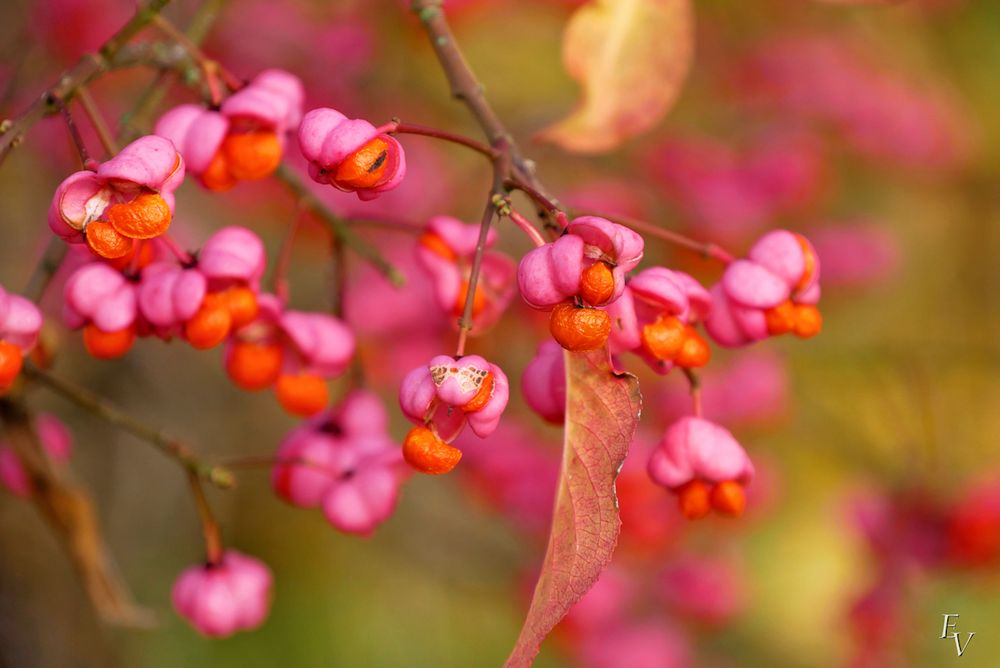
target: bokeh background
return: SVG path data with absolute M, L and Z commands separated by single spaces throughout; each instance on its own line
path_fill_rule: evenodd
M 792 0 L 698 1 L 696 62 L 676 108 L 656 130 L 603 157 L 577 157 L 530 141 L 533 133 L 571 110 L 578 91 L 560 63 L 561 30 L 576 3 L 566 0 L 446 1 L 459 40 L 502 118 L 536 161 L 543 181 L 570 204 L 640 217 L 743 252 L 762 231 L 779 226 L 803 232 L 816 243 L 823 265 L 825 330 L 811 342 L 780 338 L 734 354 L 718 350 L 706 379 L 707 415 L 733 429 L 760 468 L 747 515 L 739 521 L 682 522 L 669 495 L 642 480 L 643 452 L 686 407 L 683 377 L 656 378 L 630 359 L 647 399 L 639 438 L 623 476 L 625 535 L 612 571 L 633 593 L 599 625 L 571 619 L 546 644 L 537 666 L 639 666 L 635 647 L 656 666 L 993 666 L 1000 651 L 1000 481 L 1000 273 L 1000 86 L 1000 4 L 967 0 L 925 0 L 866 7 Z M 269 563 L 277 579 L 272 615 L 261 630 L 220 641 L 201 638 L 170 610 L 169 589 L 178 572 L 203 558 L 197 520 L 182 470 L 145 445 L 38 389 L 31 400 L 66 421 L 76 437 L 73 475 L 92 489 L 110 547 L 137 600 L 157 614 L 158 626 L 143 630 L 109 628 L 96 621 L 63 549 L 30 503 L 0 492 L 0 666 L 499 666 L 515 638 L 542 550 L 560 430 L 545 425 L 515 396 L 499 436 L 475 445 L 454 475 L 408 481 L 395 516 L 368 540 L 339 534 L 319 514 L 286 506 L 271 493 L 268 470 L 242 472 L 236 490 L 212 494 L 228 543 Z M 380 123 L 392 118 L 479 134 L 463 108 L 452 101 L 420 27 L 399 1 L 247 0 L 223 4 L 205 50 L 242 77 L 272 66 L 292 70 L 306 81 L 309 106 L 327 105 Z M 269 394 L 242 393 L 227 381 L 218 354 L 147 339 L 119 362 L 95 362 L 59 323 L 59 286 L 44 301 L 60 349 L 56 369 L 183 437 L 208 456 L 270 454 L 294 424 Z M 407 430 L 393 398 L 401 375 L 431 354 L 450 349 L 455 337 L 412 259 L 413 235 L 361 225 L 411 279 L 401 293 L 352 258 L 348 270 L 347 318 L 359 333 L 370 384 L 387 400 L 397 439 Z M 131 16 L 128 0 L 11 0 L 0 5 L 0 115 L 10 117 Z M 0 285 L 20 290 L 47 240 L 45 213 L 53 190 L 77 159 L 58 118 L 40 122 L 0 169 Z M 404 186 L 370 205 L 333 195 L 329 203 L 342 213 L 420 226 L 436 212 L 476 221 L 489 180 L 480 158 L 420 137 L 405 137 L 410 173 Z M 189 182 L 180 192 L 176 235 L 190 248 L 227 223 L 251 226 L 274 252 L 295 212 L 289 195 L 270 182 L 212 197 Z M 517 302 L 494 331 L 471 345 L 517 378 L 545 335 L 545 321 Z M 297 243 L 291 275 L 293 307 L 327 309 L 333 280 L 328 238 L 315 226 Z M 147 70 L 113 72 L 90 89 L 114 124 L 155 77 Z M 715 281 L 720 268 L 651 240 L 646 257 Z M 942 613 L 960 613 L 959 630 L 977 632 L 962 659 L 941 635 Z M 177 0 L 165 14 L 184 27 L 199 3 Z M 516 257 L 528 247 L 511 228 L 501 228 L 501 246 Z M 193 96 L 177 84 L 159 110 Z

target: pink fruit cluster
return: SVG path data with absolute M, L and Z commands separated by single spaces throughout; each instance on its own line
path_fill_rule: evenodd
M 336 408 L 321 413 L 293 431 L 283 440 L 277 452 L 277 463 L 273 469 L 272 484 L 276 493 L 291 504 L 305 508 L 320 507 L 328 520 L 338 530 L 351 534 L 368 535 L 393 514 L 404 473 L 403 460 L 398 446 L 388 434 L 388 416 L 380 400 L 373 393 L 358 390 L 353 392 Z
M 48 212 L 49 227 L 56 234 L 70 243 L 85 243 L 92 252 L 101 257 L 111 259 L 121 258 L 131 253 L 136 242 L 157 237 L 165 233 L 171 224 L 174 212 L 174 192 L 183 181 L 185 170 L 183 159 L 169 140 L 151 135 L 137 139 L 94 170 L 83 170 L 70 175 L 57 188 Z
M 201 633 L 211 637 L 225 637 L 237 632 L 255 629 L 263 623 L 269 611 L 273 585 L 272 572 L 259 560 L 229 549 L 221 557 L 218 562 L 192 566 L 180 575 L 173 586 L 172 597 L 175 610 Z
M 9 293 L 0 285 L 0 395 L 4 394 L 14 382 L 23 367 L 24 357 L 36 344 L 42 325 L 42 316 L 35 304 L 21 296 Z
M 403 454 L 406 461 L 418 471 L 431 474 L 446 473 L 456 466 L 462 455 L 461 450 L 448 444 L 456 438 L 467 424 L 478 437 L 485 438 L 496 430 L 509 398 L 508 378 L 500 368 L 475 354 L 457 358 L 442 355 L 432 358 L 428 364 L 411 370 L 403 380 L 399 395 L 399 402 L 405 416 L 417 426 L 410 430 L 403 444 Z
M 454 316 L 462 315 L 468 293 L 472 262 L 479 236 L 479 226 L 467 224 L 447 216 L 435 216 L 430 220 L 418 242 L 415 257 L 432 281 L 435 298 L 443 311 Z M 488 328 L 499 319 L 514 295 L 515 264 L 508 255 L 487 249 L 482 255 L 478 281 L 473 298 L 472 313 L 476 334 Z M 488 249 L 495 244 L 498 234 L 491 229 L 485 244 Z
M 295 130 L 301 120 L 304 91 L 302 83 L 296 76 L 282 70 L 270 69 L 260 73 L 249 83 L 224 101 L 218 111 L 191 104 L 178 106 L 164 114 L 155 125 L 154 133 L 170 140 L 183 156 L 189 171 L 205 188 L 215 191 L 228 190 L 241 181 L 258 180 L 269 176 L 277 167 L 283 156 L 288 133 Z

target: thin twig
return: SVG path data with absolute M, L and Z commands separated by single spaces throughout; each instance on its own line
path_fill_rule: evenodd
M 234 485 L 234 475 L 224 468 L 207 463 L 181 442 L 158 428 L 148 424 L 86 388 L 37 367 L 27 362 L 22 371 L 28 379 L 46 387 L 73 403 L 112 425 L 117 427 L 152 445 L 190 471 L 204 478 L 219 488 L 228 488 Z
M 105 151 L 108 157 L 115 155 L 119 150 L 112 136 L 109 128 L 103 118 L 93 98 L 86 87 L 81 85 L 77 91 L 77 95 L 81 104 Z
M 701 384 L 701 380 L 697 373 L 691 369 L 684 367 L 682 370 L 688 382 L 692 403 L 693 415 L 699 418 L 703 416 L 702 391 Z
M 210 565 L 216 565 L 221 562 L 223 554 L 223 548 L 220 529 L 209 504 L 199 475 L 193 471 L 189 471 L 189 481 L 202 529 L 206 550 L 206 562 Z
M 716 260 L 727 265 L 735 259 L 731 254 L 716 244 L 708 242 L 701 242 L 676 232 L 668 230 L 654 224 L 626 216 L 596 211 L 575 211 L 575 215 L 590 215 L 604 218 L 649 235 L 660 238 L 673 244 L 696 252 L 707 258 Z
M 434 138 L 464 146 L 482 154 L 491 159 L 496 157 L 494 149 L 483 143 L 466 136 L 436 128 L 394 121 L 379 129 L 383 132 L 391 134 L 395 133 L 416 135 Z
M 401 286 L 406 283 L 404 275 L 381 255 L 379 250 L 358 236 L 345 221 L 324 205 L 306 185 L 294 170 L 282 163 L 274 173 L 275 177 L 286 186 L 302 205 L 311 210 L 323 224 L 327 226 L 340 243 L 349 248 L 372 265 L 396 286 Z
M 85 85 L 97 76 L 110 68 L 112 61 L 131 39 L 136 34 L 153 20 L 171 0 L 151 0 L 146 5 L 137 10 L 136 14 L 95 53 L 85 55 L 74 67 L 63 73 L 55 84 L 39 96 L 34 103 L 13 120 L 0 123 L 0 164 L 9 153 L 23 138 L 28 129 L 44 116 L 56 113 L 58 109 L 52 102 L 57 99 L 67 102 L 72 99 L 80 85 Z

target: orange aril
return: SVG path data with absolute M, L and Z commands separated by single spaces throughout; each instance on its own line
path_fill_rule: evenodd
M 404 440 L 402 450 L 404 458 L 409 465 L 417 471 L 425 474 L 438 475 L 450 472 L 458 463 L 462 456 L 462 451 L 441 441 L 431 429 L 422 426 L 418 426 L 411 429 Z
M 23 354 L 20 348 L 6 341 L 0 341 L 0 391 L 5 390 L 11 385 L 21 370 L 23 365 Z
M 486 308 L 488 301 L 484 291 L 481 285 L 477 285 L 473 298 L 472 315 L 477 316 Z M 469 280 L 463 280 L 461 284 L 455 306 L 453 310 L 454 315 L 462 315 L 464 312 L 465 303 L 468 296 L 469 284 Z
M 733 517 L 737 517 L 741 516 L 745 509 L 746 503 L 746 496 L 742 485 L 735 481 L 730 480 L 721 482 L 715 485 L 711 492 L 711 506 L 721 513 Z
M 613 296 L 615 289 L 615 282 L 613 273 L 609 265 L 602 261 L 598 261 L 583 271 L 581 275 L 579 294 L 584 301 L 595 306 L 605 305 Z
M 234 133 L 227 136 L 223 142 L 220 152 L 224 154 L 228 171 L 233 178 L 240 180 L 256 180 L 267 177 L 277 168 L 282 156 L 282 146 L 277 134 L 270 130 L 256 130 L 247 132 Z
M 821 313 L 815 305 L 795 304 L 795 323 L 794 330 L 796 335 L 803 338 L 810 338 L 820 333 L 823 321 Z
M 473 412 L 478 411 L 485 407 L 493 395 L 495 380 L 492 373 L 487 373 L 482 382 L 475 396 L 461 408 L 465 412 Z
M 125 237 L 133 239 L 150 239 L 161 235 L 169 228 L 172 218 L 172 214 L 166 201 L 158 193 L 141 193 L 130 202 L 115 204 L 107 209 L 107 219 L 116 232 Z
M 681 512 L 687 519 L 692 520 L 703 518 L 710 512 L 711 507 L 709 487 L 705 482 L 699 479 L 693 479 L 675 490 L 678 498 L 678 505 Z
M 233 328 L 240 328 L 255 320 L 259 312 L 259 308 L 255 293 L 250 288 L 243 286 L 229 288 L 219 293 L 218 297 L 231 316 Z
M 111 259 L 121 258 L 131 253 L 133 249 L 133 243 L 132 239 L 122 236 L 110 224 L 100 221 L 95 221 L 88 224 L 85 231 L 86 244 L 91 251 L 100 257 Z
M 129 351 L 133 344 L 136 336 L 134 326 L 111 332 L 104 332 L 91 322 L 84 328 L 83 339 L 85 347 L 89 354 L 98 359 L 114 359 L 122 356 Z
M 375 137 L 355 152 L 343 160 L 337 168 L 332 179 L 336 185 L 352 189 L 370 188 L 378 185 L 383 180 L 388 164 L 389 143 L 380 137 Z
M 565 302 L 554 306 L 550 318 L 550 332 L 554 338 L 563 348 L 574 352 L 596 350 L 605 345 L 611 330 L 611 323 L 610 316 L 604 311 L 593 308 L 580 308 Z
M 232 347 L 226 362 L 226 371 L 235 384 L 246 390 L 260 390 L 272 386 L 280 375 L 283 355 L 281 347 L 277 344 L 236 341 Z
M 643 326 L 641 336 L 642 345 L 646 352 L 656 359 L 663 361 L 670 361 L 680 352 L 685 340 L 685 325 L 677 317 L 661 314 L 654 322 Z
M 764 311 L 766 325 L 768 333 L 773 336 L 776 336 L 788 333 L 794 330 L 795 324 L 795 305 L 789 300 L 786 301 L 773 308 Z
M 225 340 L 232 328 L 232 318 L 229 310 L 216 298 L 210 294 L 207 295 L 197 313 L 185 323 L 184 330 L 185 337 L 194 348 L 204 350 L 212 348 Z
M 803 273 L 794 287 L 794 292 L 798 292 L 805 288 L 809 284 L 815 273 L 816 263 L 817 259 L 808 241 L 801 234 L 794 234 L 802 250 L 804 259 L 804 268 Z
M 279 377 L 275 386 L 275 390 L 278 400 L 288 413 L 298 416 L 309 417 L 318 413 L 324 409 L 329 402 L 329 392 L 327 384 L 324 379 L 314 374 L 302 373 L 298 374 L 286 374 Z
M 202 183 L 208 190 L 218 192 L 229 190 L 236 185 L 237 180 L 230 171 L 227 159 L 224 151 L 219 150 L 213 157 L 206 169 L 203 171 L 200 177 Z
M 418 243 L 437 255 L 449 261 L 455 261 L 457 256 L 454 250 L 448 246 L 444 240 L 439 235 L 432 232 L 425 232 L 420 237 Z
M 120 271 L 124 271 L 130 268 L 138 270 L 142 269 L 149 265 L 155 258 L 155 248 L 153 244 L 145 243 L 133 243 L 130 250 L 126 255 L 109 261 L 110 266 Z
M 700 336 L 696 330 L 689 326 L 685 327 L 685 338 L 682 346 L 675 359 L 677 365 L 684 368 L 695 368 L 703 366 L 708 363 L 711 357 L 711 350 L 705 339 Z

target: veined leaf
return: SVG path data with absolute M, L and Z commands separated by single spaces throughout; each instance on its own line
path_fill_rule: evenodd
M 615 489 L 615 482 L 638 423 L 641 405 L 637 378 L 629 374 L 615 374 L 609 365 L 608 353 L 605 349 L 589 353 L 565 353 L 567 377 L 567 409 L 562 462 L 549 540 L 541 571 L 526 618 L 514 649 L 506 663 L 506 668 L 521 668 L 530 666 L 544 638 L 578 600 L 588 591 L 611 560 L 621 526 Z

